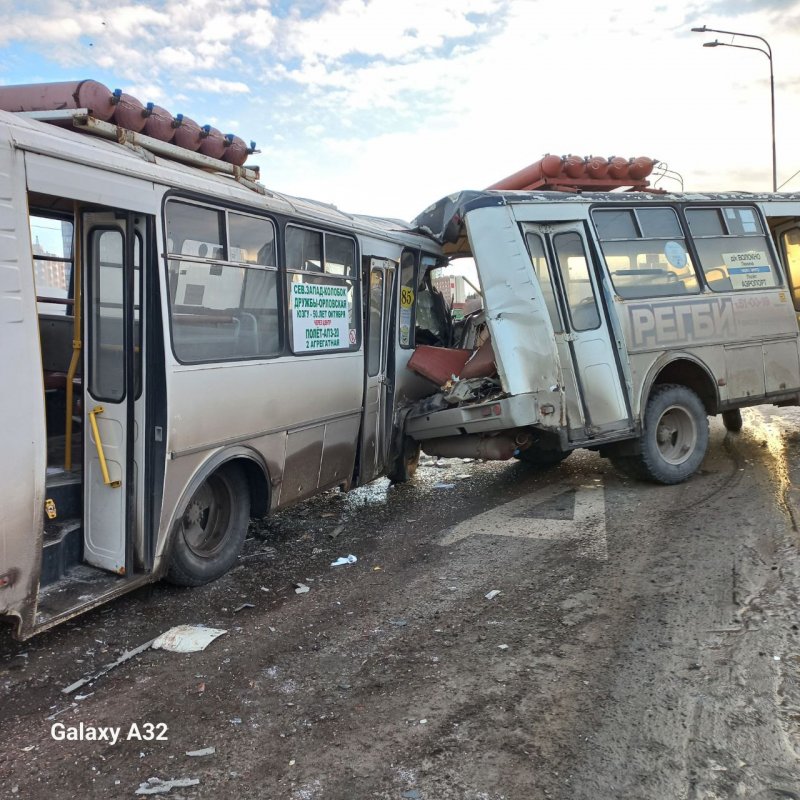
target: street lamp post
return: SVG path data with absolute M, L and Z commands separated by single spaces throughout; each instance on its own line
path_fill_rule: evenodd
M 773 191 L 777 191 L 777 167 L 775 121 L 775 101 L 774 80 L 772 50 L 767 40 L 760 36 L 751 34 L 709 28 L 705 26 L 692 28 L 692 32 L 710 32 L 756 39 L 763 43 L 766 49 L 759 47 L 748 46 L 722 42 L 717 40 L 704 43 L 703 47 L 731 47 L 752 50 L 762 53 L 768 58 L 770 70 L 771 123 L 772 137 L 772 161 Z

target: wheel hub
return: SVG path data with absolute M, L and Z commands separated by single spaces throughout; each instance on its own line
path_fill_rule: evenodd
M 196 525 L 200 523 L 203 515 L 203 510 L 198 502 L 192 501 L 187 508 L 185 514 L 185 519 L 188 524 L 192 525 Z

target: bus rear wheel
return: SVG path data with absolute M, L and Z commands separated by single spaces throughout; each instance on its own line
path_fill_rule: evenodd
M 640 442 L 641 451 L 638 460 L 643 476 L 651 481 L 668 485 L 680 483 L 692 476 L 700 466 L 706 453 L 708 442 L 708 421 L 705 407 L 696 393 L 685 386 L 673 384 L 655 386 L 648 400 L 644 416 L 643 431 Z
M 241 468 L 232 464 L 222 466 L 208 477 L 193 494 L 178 522 L 167 577 L 170 582 L 185 586 L 199 586 L 221 577 L 235 564 L 245 538 L 249 522 L 250 502 L 248 483 Z

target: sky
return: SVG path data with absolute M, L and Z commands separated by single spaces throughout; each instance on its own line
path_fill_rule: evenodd
M 772 183 L 769 60 L 757 52 L 729 47 L 703 48 L 713 38 L 730 45 L 761 46 L 757 40 L 689 30 L 699 26 L 761 35 L 773 50 L 779 186 L 800 192 L 800 153 L 800 0 L 674 0 L 654 5 L 637 0 L 185 0 L 0 0 L 0 84 L 92 79 L 257 143 L 259 151 L 248 160 L 261 168 L 262 182 L 276 191 L 332 203 L 343 210 L 410 220 L 438 198 L 462 189 L 480 189 L 549 153 L 656 158 L 681 175 L 685 190 L 769 190 Z M 657 185 L 676 191 L 680 184 L 663 178 Z

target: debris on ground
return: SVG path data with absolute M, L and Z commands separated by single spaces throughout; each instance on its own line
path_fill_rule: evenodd
M 295 583 L 295 594 L 302 594 L 310 592 L 310 587 L 308 585 L 301 583 Z
M 211 628 L 200 625 L 178 625 L 161 634 L 152 643 L 152 649 L 162 649 L 170 652 L 185 653 L 202 651 L 215 639 L 227 633 L 226 630 Z
M 340 525 L 331 530 L 328 534 L 329 538 L 334 539 L 340 535 L 344 529 L 344 525 Z
M 433 486 L 434 489 L 450 490 L 455 488 L 456 484 L 452 483 L 438 483 Z
M 277 548 L 269 546 L 256 552 L 240 556 L 240 560 L 244 561 L 259 558 L 267 558 L 271 559 L 277 557 Z
M 81 679 L 66 687 L 61 690 L 63 694 L 70 694 L 79 688 L 98 679 L 112 670 L 116 667 L 126 662 L 132 658 L 148 649 L 154 644 L 155 640 L 151 640 L 139 646 L 122 654 L 116 661 L 110 663 L 91 675 Z
M 251 603 L 247 602 L 246 602 L 234 609 L 234 613 L 237 613 L 245 609 L 250 609 L 255 608 L 255 605 Z
M 486 594 L 485 597 L 487 600 L 491 600 L 501 594 L 501 590 L 493 589 Z
M 146 795 L 165 794 L 169 792 L 174 788 L 184 788 L 197 785 L 201 782 L 196 778 L 189 778 L 175 779 L 168 781 L 163 781 L 159 778 L 151 777 L 145 782 L 140 784 L 139 788 L 134 793 L 138 795 Z
M 216 748 L 212 746 L 201 749 L 192 751 L 186 751 L 185 755 L 191 757 L 202 757 L 212 755 L 216 753 Z
M 331 567 L 343 566 L 344 565 L 353 564 L 357 562 L 357 556 L 351 554 L 339 558 L 330 564 Z

